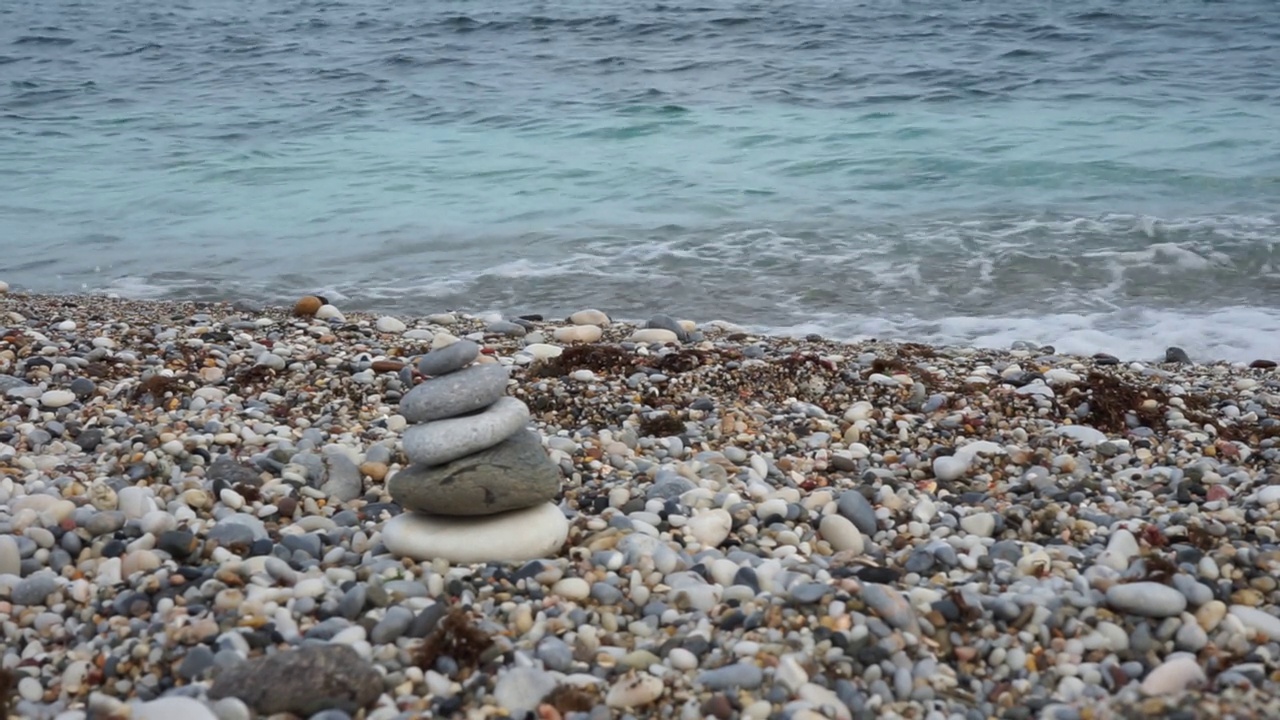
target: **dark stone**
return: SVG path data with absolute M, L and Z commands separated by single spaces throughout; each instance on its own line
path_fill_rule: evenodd
M 157 549 L 167 552 L 176 559 L 184 559 L 191 555 L 198 547 L 198 543 L 193 533 L 186 530 L 172 530 L 162 532 L 157 539 Z
M 393 476 L 388 483 L 388 490 L 394 500 L 403 507 L 425 513 L 452 516 L 469 516 L 488 515 L 535 506 L 553 500 L 560 491 L 561 479 L 559 467 L 550 461 L 536 432 L 525 430 L 490 448 L 439 466 L 411 465 Z
M 1117 365 L 1121 362 L 1117 357 L 1104 353 L 1097 353 L 1092 357 L 1095 363 L 1101 366 L 1110 366 Z
M 1187 353 L 1181 348 L 1174 346 L 1167 348 L 1164 360 L 1165 363 L 1191 364 L 1193 362 Z
M 194 681 L 199 679 L 215 665 L 215 657 L 213 652 L 207 645 L 196 645 L 188 651 L 176 671 L 178 676 L 187 681 Z
M 1277 367 L 1277 362 L 1275 361 L 1263 359 L 1254 360 L 1249 366 L 1254 369 L 1273 369 Z
M 345 645 L 314 645 L 253 659 L 220 673 L 209 690 L 208 697 L 213 700 L 235 696 L 258 713 L 265 715 L 284 713 L 307 716 L 326 710 L 340 710 L 351 713 L 372 705 L 381 694 L 383 687 L 382 675 L 353 649 Z
M 89 428 L 80 432 L 76 437 L 74 442 L 85 452 L 90 452 L 96 449 L 102 443 L 104 436 L 103 430 L 97 428 Z
M 206 469 L 206 479 L 212 483 L 215 494 L 220 493 L 222 489 L 233 489 L 235 485 L 242 484 L 256 488 L 262 486 L 262 481 L 259 470 L 251 464 L 240 462 L 226 455 L 221 455 Z

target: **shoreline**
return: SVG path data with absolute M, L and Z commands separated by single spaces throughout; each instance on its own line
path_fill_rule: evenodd
M 1085 360 L 1106 355 L 1116 357 L 1123 363 L 1137 362 L 1146 365 L 1164 365 L 1170 352 L 1183 351 L 1179 346 L 1166 346 L 1153 356 L 1135 357 L 1113 354 L 1113 348 L 1101 348 L 1094 352 L 1059 351 L 1053 344 L 1026 340 L 1014 340 L 1006 346 L 968 342 L 951 342 L 939 343 L 907 337 L 864 335 L 846 338 L 819 332 L 784 331 L 788 328 L 766 328 L 728 318 L 696 319 L 699 324 L 733 328 L 753 337 L 779 341 L 798 341 L 813 337 L 821 337 L 823 342 L 845 346 L 857 346 L 881 344 L 922 344 L 941 349 L 1005 354 L 1012 351 L 1050 349 L 1050 354 Z M 129 297 L 107 290 L 58 293 L 8 289 L 8 283 L 0 282 L 0 296 L 39 298 L 77 303 L 104 300 L 117 303 L 200 309 L 220 308 L 225 312 L 250 312 L 272 314 L 289 313 L 288 304 L 273 304 L 246 298 L 202 299 L 162 299 Z M 496 321 L 510 317 L 540 317 L 539 322 L 551 325 L 567 321 L 568 310 L 563 319 L 547 313 L 513 314 L 498 310 L 476 311 L 455 309 L 441 312 L 454 312 L 482 322 Z M 1214 366 L 1225 365 L 1241 368 L 1254 365 L 1269 369 L 1280 357 L 1251 357 L 1247 360 L 1218 357 L 1204 358 L 1202 351 L 1193 353 L 1184 361 L 1193 364 Z M 432 312 L 404 312 L 393 309 L 382 310 L 375 308 L 343 310 L 343 316 L 371 321 L 385 315 L 410 321 L 426 319 Z M 641 318 L 614 317 L 611 322 L 622 326 L 643 327 L 646 321 Z
M 211 680 L 246 659 L 310 644 L 347 644 L 382 683 L 362 717 L 392 719 L 519 706 L 546 718 L 669 712 L 764 718 L 786 711 L 793 717 L 955 717 L 1163 717 L 1165 712 L 1280 714 L 1280 605 L 1277 486 L 1270 484 L 1280 411 L 1277 371 L 1238 363 L 1150 364 L 1042 352 L 755 336 L 714 322 L 693 329 L 705 336 L 673 347 L 626 341 L 636 327 L 610 322 L 594 343 L 555 342 L 562 320 L 498 325 L 458 313 L 411 317 L 352 312 L 333 322 L 231 304 L 8 293 L 0 298 L 0 613 L 9 616 L 0 667 L 12 682 L 10 713 L 72 720 L 89 705 L 109 716 L 135 700 L 134 718 L 172 697 L 195 698 L 210 718 L 251 717 L 244 702 L 209 697 Z M 512 366 L 511 394 L 525 401 L 564 482 L 559 504 L 572 523 L 568 545 L 556 558 L 514 566 L 401 562 L 381 547 L 380 528 L 397 512 L 385 484 L 405 464 L 395 400 L 419 379 L 411 369 L 421 352 L 478 332 L 487 360 Z M 361 469 L 355 497 L 336 500 L 317 477 L 285 483 L 280 466 L 297 465 L 328 478 L 337 452 Z M 719 507 L 733 520 L 726 536 L 703 543 L 696 518 Z M 289 698 L 308 694 L 303 676 L 274 691 Z M 213 469 L 219 456 L 234 459 L 231 475 Z M 445 647 L 420 668 L 422 647 Z M 466 636 L 485 647 L 471 656 L 460 643 Z

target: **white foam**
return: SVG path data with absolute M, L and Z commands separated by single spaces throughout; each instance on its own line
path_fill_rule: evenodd
M 1066 313 L 1042 316 L 955 316 L 930 319 L 903 317 L 897 319 L 826 315 L 790 326 L 754 327 L 755 331 L 788 336 L 816 333 L 835 339 L 856 341 L 873 338 L 933 344 L 1007 349 L 1017 340 L 1052 346 L 1059 352 L 1086 356 L 1102 352 L 1127 360 L 1155 361 L 1162 359 L 1168 346 L 1179 346 L 1188 352 L 1194 360 L 1205 362 L 1219 360 L 1246 362 L 1261 358 L 1280 359 L 1280 309 L 1233 307 L 1204 313 L 1188 313 L 1165 310 L 1127 310 L 1111 313 L 1073 314 Z

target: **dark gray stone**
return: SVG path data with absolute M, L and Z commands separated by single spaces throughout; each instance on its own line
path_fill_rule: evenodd
M 98 428 L 88 428 L 80 432 L 76 437 L 74 441 L 84 452 L 91 452 L 97 448 L 103 441 L 104 435 L 103 431 Z
M 1191 364 L 1193 362 L 1187 353 L 1181 347 L 1172 346 L 1167 348 L 1164 360 L 1165 363 Z
M 70 383 L 69 390 L 82 400 L 94 394 L 97 388 L 96 384 L 93 381 L 86 378 L 77 378 Z
M 485 364 L 474 366 L 425 381 L 406 394 L 399 403 L 399 413 L 411 423 L 420 423 L 459 416 L 486 408 L 505 395 L 509 376 L 508 368 L 498 364 Z
M 851 521 L 863 535 L 869 538 L 874 536 L 878 529 L 878 524 L 873 507 L 858 490 L 848 490 L 841 494 L 837 504 L 838 513 Z
M 434 377 L 448 374 L 462 369 L 472 362 L 479 356 L 481 348 L 479 344 L 468 340 L 460 340 L 445 347 L 429 352 L 421 358 L 418 364 L 418 370 L 421 374 Z
M 123 512 L 117 510 L 97 512 L 82 525 L 85 531 L 92 537 L 96 537 L 113 533 L 121 529 L 127 523 L 127 518 Z
M 41 571 L 26 577 L 17 584 L 12 591 L 10 601 L 16 606 L 28 606 L 43 605 L 47 596 L 54 592 L 58 589 L 57 577 L 53 572 Z
M 345 645 L 313 645 L 253 659 L 222 671 L 215 679 L 207 695 L 214 701 L 227 697 L 236 697 L 258 713 L 264 715 L 284 713 L 307 716 L 326 710 L 337 710 L 353 713 L 374 703 L 383 691 L 382 675 L 353 649 Z
M 250 464 L 242 463 L 227 455 L 222 455 L 212 462 L 205 473 L 206 480 L 211 483 L 216 491 L 226 488 L 231 488 L 238 483 L 256 487 L 261 486 L 262 482 L 259 470 Z
M 404 508 L 430 514 L 458 516 L 489 515 L 533 506 L 552 500 L 559 492 L 561 481 L 559 467 L 550 461 L 536 432 L 524 430 L 492 447 L 439 466 L 411 465 L 397 473 L 388 481 L 388 490 L 393 500 Z
M 178 676 L 187 681 L 193 681 L 201 679 L 203 675 L 215 666 L 215 656 L 212 650 L 206 645 L 196 645 L 189 650 L 179 665 L 177 672 Z
M 680 342 L 687 342 L 689 338 L 688 334 L 679 323 L 676 319 L 669 315 L 663 314 L 658 314 L 651 317 L 646 324 L 646 328 L 663 329 L 674 332 Z

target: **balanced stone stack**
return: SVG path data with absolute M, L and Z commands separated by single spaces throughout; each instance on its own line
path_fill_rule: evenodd
M 399 413 L 412 424 L 403 435 L 403 448 L 411 463 L 389 479 L 388 491 L 405 512 L 384 525 L 383 542 L 391 553 L 420 560 L 443 559 L 454 563 L 517 562 L 555 555 L 567 539 L 568 521 L 553 500 L 560 490 L 560 471 L 544 451 L 539 433 L 528 427 L 530 412 L 522 401 L 506 395 L 509 370 L 500 364 L 472 364 L 479 357 L 480 346 L 466 339 L 424 355 L 417 369 L 430 378 L 403 396 Z

